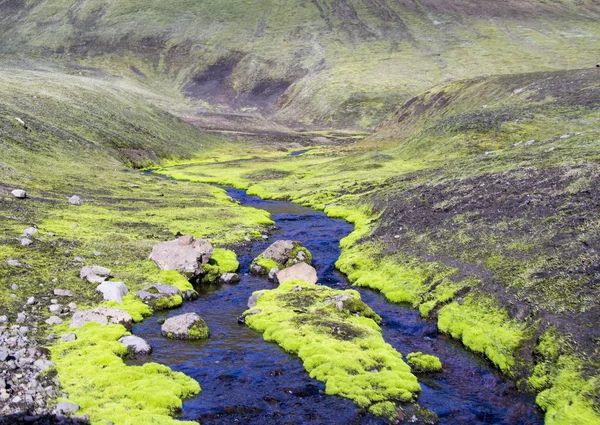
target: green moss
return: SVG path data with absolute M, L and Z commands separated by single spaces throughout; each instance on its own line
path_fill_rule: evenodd
M 188 339 L 193 340 L 199 340 L 208 339 L 210 335 L 209 329 L 205 322 L 201 318 L 201 322 L 193 325 L 190 329 L 188 333 Z
M 271 259 L 265 258 L 260 254 L 252 263 L 250 269 L 252 273 L 263 275 L 267 275 L 271 269 L 276 268 L 281 270 L 285 268 L 283 265 Z
M 312 255 L 308 249 L 304 247 L 299 245 L 295 245 L 288 255 L 290 259 L 284 266 L 286 267 L 290 267 L 297 263 L 296 259 L 301 252 L 304 253 L 304 262 L 308 264 L 312 264 Z
M 146 317 L 151 315 L 152 311 L 151 307 L 142 302 L 142 301 L 131 293 L 128 293 L 123 299 L 123 303 L 119 304 L 113 301 L 108 301 L 102 304 L 103 306 L 120 309 L 125 311 L 129 313 L 132 317 L 135 322 L 140 322 Z
M 442 364 L 438 357 L 432 355 L 424 354 L 421 352 L 415 352 L 409 353 L 406 357 L 406 362 L 410 365 L 413 372 L 420 373 L 438 372 L 442 370 Z
M 589 425 L 600 423 L 600 414 L 593 400 L 598 396 L 598 388 L 600 388 L 600 379 L 594 377 L 586 379 L 583 374 L 585 367 L 585 362 L 575 354 L 565 339 L 559 336 L 555 328 L 550 328 L 540 339 L 535 351 L 536 363 L 532 374 L 528 381 L 531 388 L 539 393 L 536 399 L 537 404 L 545 411 L 545 423 L 549 425 L 566 425 L 574 423 Z
M 237 272 L 239 268 L 239 264 L 236 253 L 230 250 L 219 248 L 214 248 L 212 259 L 221 270 L 221 274 L 228 273 L 232 273 Z
M 398 407 L 394 403 L 389 401 L 384 402 L 376 403 L 369 407 L 369 411 L 376 416 L 383 417 L 387 419 L 392 422 L 398 418 L 398 410 L 397 412 Z
M 105 420 L 121 424 L 139 425 L 151 423 L 176 425 L 183 423 L 171 418 L 172 414 L 182 407 L 182 399 L 198 394 L 200 388 L 197 382 L 181 373 L 171 371 L 168 367 L 153 363 L 148 363 L 141 366 L 126 366 L 122 359 L 127 353 L 127 348 L 116 340 L 128 334 L 124 327 L 117 325 L 101 326 L 92 322 L 79 329 L 73 330 L 77 336 L 77 340 L 70 342 L 62 342 L 50 347 L 63 391 L 69 394 L 69 401 L 76 403 L 82 408 L 79 413 L 89 415 L 93 423 Z
M 518 349 L 524 341 L 526 325 L 511 319 L 506 311 L 499 308 L 494 300 L 488 297 L 468 295 L 462 305 L 456 302 L 443 306 L 438 312 L 438 327 L 441 332 L 450 334 L 453 338 L 460 339 L 466 346 L 474 351 L 482 353 L 494 363 L 503 372 L 510 373 L 516 365 Z
M 208 264 L 203 264 L 202 267 L 204 272 L 201 277 L 200 283 L 204 284 L 208 284 L 217 282 L 221 275 L 222 275 L 221 270 L 218 265 Z
M 169 297 L 165 296 L 156 298 L 154 303 L 152 304 L 154 308 L 159 309 L 170 309 L 178 307 L 182 305 L 183 301 L 181 295 L 176 294 Z
M 261 313 L 246 316 L 246 324 L 263 333 L 265 340 L 277 342 L 284 350 L 298 355 L 312 378 L 325 382 L 327 394 L 344 396 L 351 399 L 358 405 L 365 408 L 380 403 L 410 402 L 420 390 L 420 386 L 399 353 L 383 340 L 380 329 L 377 323 L 380 319 L 370 308 L 360 301 L 360 295 L 354 290 L 338 291 L 300 281 L 289 281 L 270 291 L 263 291 L 254 310 Z M 383 414 L 389 413 L 389 403 L 373 408 Z M 336 300 L 341 302 L 341 312 L 336 305 Z

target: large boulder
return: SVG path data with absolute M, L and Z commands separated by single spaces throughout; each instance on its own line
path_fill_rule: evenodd
M 316 284 L 318 280 L 317 274 L 315 269 L 311 266 L 305 263 L 301 262 L 285 269 L 281 270 L 276 273 L 276 281 L 281 284 L 287 281 L 294 280 L 300 280 L 305 281 L 312 284 Z
M 111 271 L 110 269 L 98 266 L 83 266 L 80 271 L 80 278 L 84 279 L 91 283 L 95 283 L 99 284 L 107 280 L 110 275 Z
M 151 306 L 156 309 L 164 309 L 177 307 L 181 305 L 183 300 L 181 292 L 178 288 L 169 285 L 165 285 L 161 283 L 147 285 L 137 293 L 140 299 Z
M 186 235 L 172 241 L 158 243 L 153 248 L 150 258 L 163 270 L 176 270 L 189 279 L 196 278 L 204 273 L 202 265 L 208 263 L 212 257 L 213 251 L 213 246 L 208 240 L 202 239 L 196 239 L 190 235 Z
M 91 310 L 83 311 L 79 310 L 74 313 L 71 320 L 70 325 L 71 328 L 80 328 L 87 323 L 94 322 L 104 326 L 111 324 L 122 324 L 126 329 L 131 329 L 133 322 L 132 316 L 123 310 L 112 308 L 99 307 Z
M 162 335 L 171 339 L 181 339 L 194 340 L 207 339 L 209 336 L 209 330 L 203 319 L 197 313 L 188 313 L 170 318 L 165 321 L 161 328 Z
M 117 302 L 119 304 L 123 304 L 123 297 L 128 294 L 128 289 L 123 282 L 106 282 L 106 281 L 97 286 L 96 291 L 101 292 L 103 295 L 104 300 L 113 301 Z
M 119 341 L 127 347 L 130 354 L 134 355 L 147 355 L 151 354 L 152 350 L 151 346 L 143 339 L 137 336 L 129 335 L 131 336 L 126 336 L 119 339 Z
M 277 269 L 281 270 L 301 262 L 311 264 L 312 258 L 310 253 L 300 242 L 288 240 L 278 240 L 271 245 L 256 258 L 251 265 L 249 272 L 262 275 L 268 275 L 272 269 Z

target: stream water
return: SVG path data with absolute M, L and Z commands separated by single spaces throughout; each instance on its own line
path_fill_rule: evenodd
M 352 224 L 329 218 L 323 213 L 285 202 L 262 200 L 235 189 L 226 189 L 229 195 L 243 204 L 269 211 L 276 224 L 267 241 L 259 241 L 237 253 L 241 266 L 239 284 L 206 288 L 196 301 L 186 303 L 179 309 L 159 313 L 134 327 L 132 332 L 147 340 L 154 349 L 153 355 L 141 360 L 159 362 L 196 379 L 203 389 L 197 398 L 185 401 L 181 419 L 198 420 L 204 424 L 384 424 L 382 420 L 360 411 L 347 399 L 324 395 L 324 384 L 309 378 L 298 359 L 285 353 L 275 344 L 264 342 L 261 335 L 238 323 L 237 318 L 245 311 L 248 298 L 253 291 L 275 287 L 267 279 L 247 274 L 251 261 L 276 239 L 299 240 L 312 252 L 320 283 L 338 289 L 349 288 L 349 282 L 336 270 L 334 264 L 340 254 L 339 241 L 353 230 Z M 469 352 L 459 343 L 438 333 L 435 321 L 421 319 L 417 311 L 405 306 L 390 304 L 380 294 L 373 291 L 360 289 L 362 299 L 382 317 L 384 339 L 404 355 L 415 350 L 437 355 L 445 366 L 443 372 L 418 377 L 423 389 L 418 402 L 439 415 L 440 424 L 495 424 L 518 425 L 542 424 L 543 420 L 531 396 L 520 393 L 510 381 L 503 379 L 488 362 Z M 210 339 L 202 342 L 172 341 L 161 337 L 159 319 L 181 314 L 187 312 L 198 312 L 212 330 Z

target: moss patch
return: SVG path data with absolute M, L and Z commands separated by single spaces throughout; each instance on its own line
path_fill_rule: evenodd
M 77 340 L 70 342 L 62 342 L 50 347 L 63 390 L 69 394 L 69 400 L 81 406 L 81 414 L 88 414 L 94 423 L 106 420 L 116 423 L 133 425 L 153 423 L 169 425 L 182 424 L 171 416 L 182 408 L 182 399 L 190 397 L 199 393 L 200 388 L 197 382 L 181 373 L 171 371 L 168 367 L 153 363 L 148 363 L 141 366 L 126 366 L 122 359 L 127 353 L 127 348 L 117 340 L 121 337 L 128 334 L 124 327 L 117 325 L 101 326 L 94 323 L 90 323 L 79 329 L 73 330 L 77 336 Z M 185 422 L 190 425 L 194 422 Z
M 409 353 L 406 357 L 406 362 L 411 366 L 411 370 L 416 373 L 421 373 L 438 372 L 442 370 L 442 364 L 438 357 L 432 355 L 424 354 L 421 352 L 415 352 L 413 353 Z
M 285 351 L 298 355 L 312 378 L 325 382 L 327 394 L 343 396 L 352 399 L 358 406 L 366 408 L 384 402 L 411 402 L 420 390 L 416 377 L 410 373 L 410 369 L 402 360 L 402 356 L 383 340 L 378 324 L 379 318 L 371 309 L 360 300 L 360 296 L 355 290 L 338 291 L 300 281 L 288 281 L 271 291 L 263 291 L 254 310 L 261 313 L 246 316 L 246 324 L 263 333 L 265 340 L 277 342 Z M 388 414 L 389 403 L 374 408 L 375 412 Z M 341 311 L 336 306 L 336 300 L 343 300 Z

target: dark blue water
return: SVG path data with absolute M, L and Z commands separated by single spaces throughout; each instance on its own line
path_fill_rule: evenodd
M 202 391 L 196 398 L 185 402 L 181 419 L 199 420 L 204 424 L 375 424 L 384 422 L 359 410 L 349 400 L 324 395 L 324 385 L 309 378 L 298 359 L 285 353 L 274 344 L 264 342 L 261 335 L 238 323 L 237 319 L 246 309 L 246 301 L 253 291 L 275 287 L 265 279 L 247 274 L 251 261 L 271 243 L 278 239 L 299 240 L 311 251 L 321 284 L 341 289 L 349 287 L 347 280 L 335 268 L 334 264 L 340 254 L 339 241 L 353 230 L 352 225 L 340 220 L 329 219 L 325 214 L 285 202 L 269 201 L 246 195 L 243 190 L 227 189 L 228 195 L 244 204 L 269 211 L 277 225 L 270 233 L 270 240 L 257 242 L 237 253 L 241 268 L 241 281 L 238 285 L 207 288 L 197 301 L 186 303 L 179 309 L 160 313 L 135 326 L 133 332 L 147 340 L 155 348 L 150 360 L 165 364 L 199 381 Z M 439 415 L 441 424 L 492 424 L 521 425 L 543 423 L 532 397 L 519 393 L 512 382 L 503 379 L 488 362 L 469 352 L 458 343 L 438 333 L 435 322 L 421 319 L 416 311 L 410 308 L 388 303 L 379 293 L 360 289 L 363 300 L 382 317 L 384 339 L 404 355 L 416 350 L 437 355 L 445 366 L 442 373 L 418 377 L 423 389 L 418 402 Z M 211 330 L 211 339 L 202 342 L 172 341 L 161 337 L 158 319 L 185 313 L 196 312 L 202 316 Z

